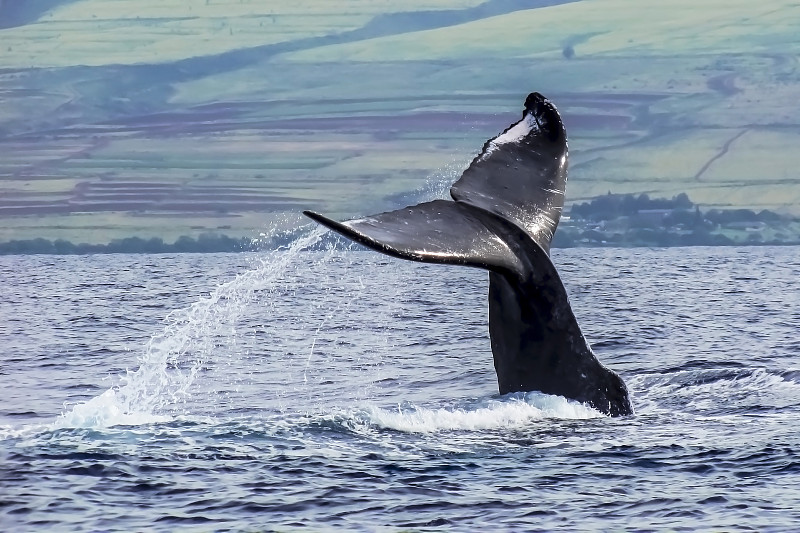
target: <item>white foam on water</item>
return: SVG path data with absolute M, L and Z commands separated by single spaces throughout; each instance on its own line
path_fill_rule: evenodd
M 587 419 L 603 417 L 603 414 L 580 403 L 562 397 L 533 392 L 522 396 L 490 401 L 485 406 L 472 409 L 434 409 L 412 406 L 408 408 L 386 409 L 378 407 L 370 407 L 367 411 L 369 422 L 377 427 L 411 433 L 429 433 L 460 430 L 474 431 L 504 428 L 522 428 L 534 421 L 551 418 L 564 419 Z
M 272 286 L 283 277 L 300 252 L 318 243 L 327 230 L 318 226 L 309 234 L 295 240 L 288 248 L 261 257 L 256 267 L 238 275 L 230 281 L 220 285 L 208 295 L 187 308 L 174 311 L 167 316 L 165 328 L 149 340 L 138 359 L 139 367 L 135 370 L 129 370 L 121 378 L 119 384 L 87 402 L 76 405 L 54 422 L 53 429 L 72 427 L 105 427 L 117 425 L 137 425 L 164 422 L 181 413 L 180 407 L 192 393 L 192 387 L 204 366 L 214 355 L 220 345 L 236 336 L 236 322 L 248 303 L 254 300 L 259 292 Z
M 131 406 L 125 406 L 124 390 L 120 389 L 109 389 L 100 395 L 87 402 L 75 405 L 70 412 L 65 413 L 50 426 L 51 430 L 66 428 L 101 428 L 121 425 L 132 426 L 161 423 L 170 421 L 173 417 L 166 415 L 157 415 L 150 412 L 131 410 Z
M 7 439 L 18 439 L 35 434 L 40 431 L 48 429 L 46 425 L 29 425 L 21 427 L 17 427 L 9 425 L 2 425 L 0 428 L 0 441 Z

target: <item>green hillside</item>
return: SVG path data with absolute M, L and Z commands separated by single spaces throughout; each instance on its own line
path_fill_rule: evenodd
M 101 243 L 128 236 L 174 238 L 214 231 L 236 236 L 255 236 L 264 229 L 296 227 L 300 210 L 308 208 L 343 217 L 402 206 L 421 189 L 440 195 L 486 141 L 518 117 L 525 95 L 535 89 L 556 101 L 570 133 L 571 165 L 568 204 L 608 193 L 647 193 L 654 197 L 671 197 L 683 191 L 704 208 L 742 207 L 800 214 L 800 180 L 797 175 L 800 114 L 795 100 L 800 92 L 800 5 L 786 1 L 704 3 L 600 0 L 564 3 L 500 1 L 341 2 L 303 1 L 290 4 L 252 0 L 208 0 L 151 2 L 79 0 L 51 8 L 33 22 L 0 31 L 0 241 L 39 237 Z

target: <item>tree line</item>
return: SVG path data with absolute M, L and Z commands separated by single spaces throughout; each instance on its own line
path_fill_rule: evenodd
M 75 243 L 62 239 L 51 240 L 42 238 L 23 240 L 13 240 L 0 244 L 0 255 L 46 254 L 69 255 L 123 253 L 201 253 L 250 251 L 259 248 L 251 238 L 237 238 L 215 234 L 202 234 L 196 238 L 188 236 L 181 236 L 175 242 L 169 243 L 158 237 L 149 238 L 131 237 L 114 240 L 106 244 Z
M 113 240 L 106 244 L 75 243 L 64 239 L 51 240 L 43 238 L 16 240 L 0 243 L 0 255 L 34 255 L 39 254 L 62 255 L 106 254 L 119 253 L 143 253 L 147 254 L 170 253 L 227 253 L 270 250 L 275 250 L 288 247 L 307 231 L 303 227 L 292 230 L 274 233 L 270 236 L 257 239 L 246 237 L 237 238 L 215 233 L 204 233 L 195 238 L 188 236 L 181 236 L 171 244 L 158 237 L 149 238 L 131 237 Z M 308 249 L 315 250 L 323 250 L 334 246 L 343 239 L 331 231 Z
M 661 246 L 728 245 L 741 244 L 714 230 L 719 226 L 739 222 L 756 222 L 778 227 L 793 219 L 768 210 L 754 211 L 748 209 L 710 210 L 703 212 L 684 192 L 671 198 L 651 198 L 646 194 L 609 194 L 585 202 L 574 204 L 569 212 L 574 226 L 562 225 L 553 241 L 553 247 L 592 246 Z M 277 249 L 288 246 L 305 232 L 303 227 L 261 239 L 239 238 L 213 233 L 204 233 L 197 237 L 181 236 L 171 244 L 158 237 L 149 238 L 131 237 L 114 240 L 106 244 L 75 243 L 62 239 L 51 240 L 40 238 L 0 243 L 0 255 L 54 254 L 65 255 L 123 253 L 225 253 Z M 779 240 L 762 239 L 758 233 L 752 233 L 748 242 L 754 244 L 795 244 L 798 240 L 797 236 L 786 237 Z M 601 230 L 602 223 L 627 218 L 624 231 Z M 321 239 L 314 248 L 320 249 L 334 245 L 340 238 L 331 232 Z M 663 210 L 663 217 L 658 220 L 636 220 L 643 213 Z
M 572 205 L 569 216 L 578 220 L 603 221 L 613 220 L 620 217 L 637 215 L 644 211 L 664 210 L 673 212 L 667 215 L 668 221 L 681 222 L 689 222 L 695 215 L 702 215 L 702 218 L 716 224 L 724 224 L 734 222 L 776 222 L 787 218 L 769 210 L 762 210 L 758 212 L 747 209 L 712 209 L 701 213 L 699 206 L 691 201 L 686 193 L 681 193 L 669 199 L 665 198 L 650 198 L 648 194 L 609 194 L 595 198 L 588 202 Z

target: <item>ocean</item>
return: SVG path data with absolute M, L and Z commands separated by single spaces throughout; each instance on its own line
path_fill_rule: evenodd
M 476 269 L 410 263 L 341 246 L 322 251 L 308 251 L 323 235 L 316 229 L 286 249 L 263 253 L 156 255 L 0 256 L 0 528 L 4 531 L 326 531 L 446 531 L 665 530 L 785 531 L 800 528 L 800 247 L 751 247 L 553 250 L 577 318 L 600 360 L 622 376 L 631 391 L 636 415 L 613 419 L 564 398 L 534 393 L 498 396 L 487 330 L 487 273 Z

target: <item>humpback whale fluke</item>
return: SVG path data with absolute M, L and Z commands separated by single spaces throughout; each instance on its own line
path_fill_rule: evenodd
M 580 330 L 559 275 L 549 256 L 550 244 L 560 219 L 566 185 L 568 150 L 566 131 L 556 107 L 539 93 L 531 93 L 526 99 L 522 119 L 485 143 L 481 152 L 449 190 L 453 201 L 436 200 L 397 210 L 340 223 L 310 211 L 303 212 L 317 222 L 353 240 L 382 253 L 414 261 L 471 266 L 489 270 L 489 333 L 500 393 L 535 391 L 562 396 L 584 403 L 612 416 L 627 415 L 633 412 L 626 386 L 620 377 L 598 361 Z

